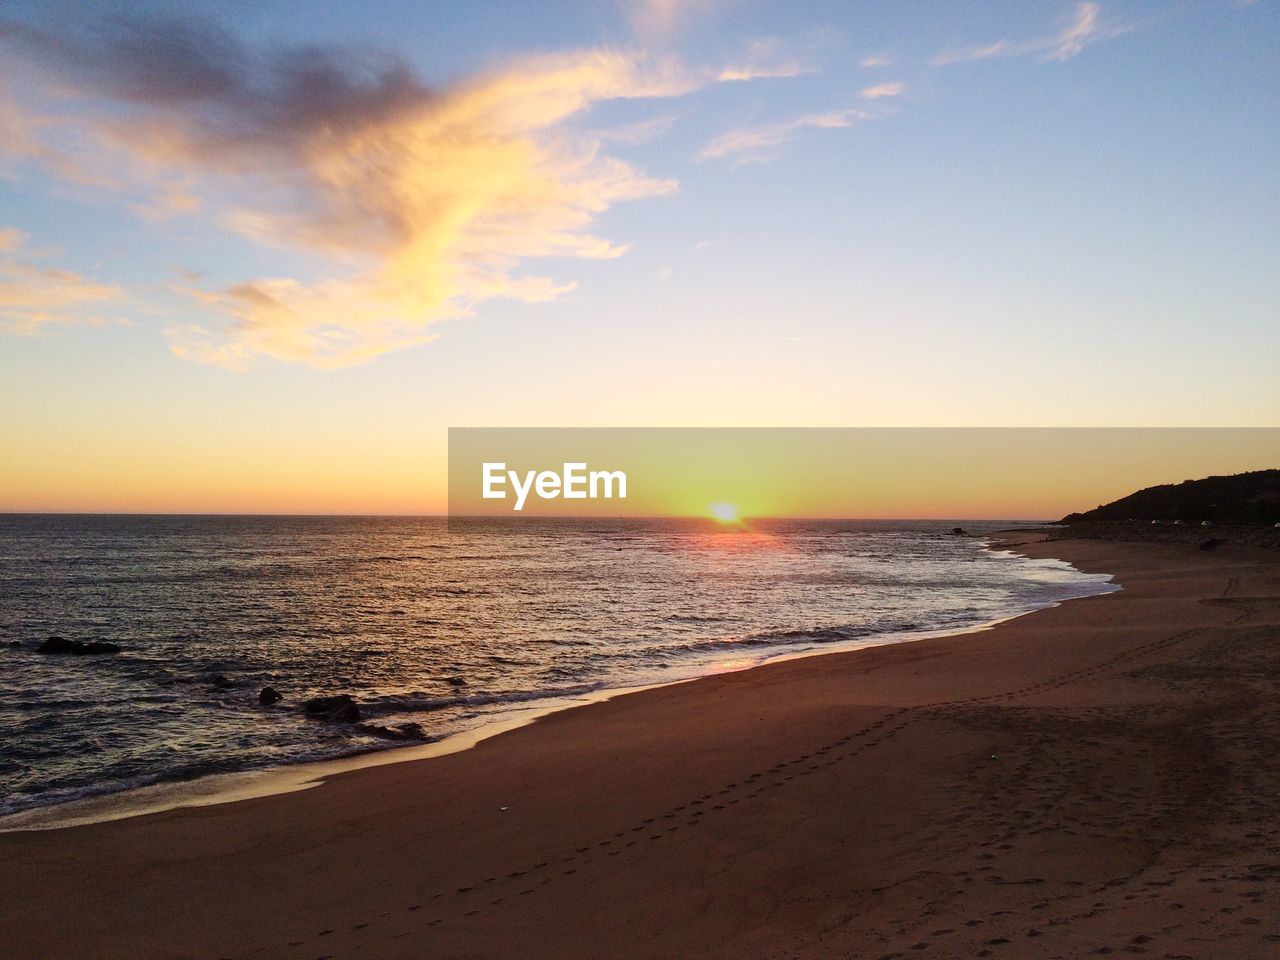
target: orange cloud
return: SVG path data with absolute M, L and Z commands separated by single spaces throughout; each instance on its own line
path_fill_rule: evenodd
M 468 314 L 481 302 L 501 297 L 542 303 L 572 288 L 573 284 L 518 272 L 520 263 L 537 257 L 611 258 L 626 250 L 589 230 L 596 217 L 615 203 L 674 192 L 675 181 L 646 177 L 623 161 L 602 154 L 598 139 L 567 134 L 538 138 L 599 99 L 669 94 L 683 88 L 676 74 L 650 73 L 620 53 L 541 59 L 436 98 L 383 122 L 324 134 L 288 157 L 296 185 L 307 197 L 303 211 L 245 208 L 227 218 L 233 228 L 291 246 L 373 261 L 370 266 L 342 279 L 307 283 L 292 278 L 256 280 L 199 299 L 233 316 L 230 336 L 193 335 L 189 327 L 170 333 L 180 355 L 239 366 L 260 355 L 334 366 L 432 339 L 426 328 L 440 319 Z

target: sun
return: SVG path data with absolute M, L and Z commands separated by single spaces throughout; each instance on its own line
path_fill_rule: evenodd
M 717 502 L 709 505 L 709 509 L 712 516 L 718 521 L 722 523 L 736 523 L 739 519 L 737 508 L 732 504 L 724 502 Z

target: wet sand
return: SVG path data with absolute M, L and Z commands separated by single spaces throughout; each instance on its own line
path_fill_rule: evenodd
M 1280 556 L 1259 549 L 1090 541 L 1037 542 L 1040 534 L 1022 534 L 1024 553 L 1067 559 L 1085 571 L 1113 573 L 1125 590 L 1022 617 L 984 633 L 787 661 L 564 711 L 460 753 L 341 774 L 312 790 L 61 830 L 0 835 L 0 958 L 489 958 L 1088 957 L 1110 953 L 1203 958 L 1280 957 Z

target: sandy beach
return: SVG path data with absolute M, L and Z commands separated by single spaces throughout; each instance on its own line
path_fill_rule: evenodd
M 634 694 L 550 716 L 461 753 L 342 774 L 308 791 L 68 829 L 0 835 L 0 956 L 8 958 L 270 958 L 1063 957 L 1145 953 L 1158 957 L 1273 957 L 1280 953 L 1280 717 L 1280 569 L 1275 552 L 1231 545 L 1206 553 L 1185 545 L 1044 539 L 1031 532 L 1016 547 L 1031 556 L 1064 558 L 1085 571 L 1112 573 L 1124 590 L 1025 616 L 982 633 L 788 661 Z

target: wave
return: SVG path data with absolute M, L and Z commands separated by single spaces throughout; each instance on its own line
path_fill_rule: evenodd
M 369 716 L 381 717 L 403 713 L 429 713 L 464 707 L 480 707 L 583 696 L 598 691 L 606 686 L 603 682 L 557 687 L 552 687 L 496 693 L 485 693 L 440 697 L 421 692 L 399 695 L 389 695 L 361 701 L 361 712 Z
M 331 760 L 417 745 L 440 739 L 433 736 L 424 741 L 390 741 L 367 735 L 357 735 L 338 739 L 329 739 L 321 746 L 299 746 L 295 749 L 272 755 L 249 758 L 230 758 L 178 765 L 128 776 L 120 776 L 90 783 L 58 787 L 26 793 L 17 791 L 0 800 L 0 818 L 36 808 L 86 800 L 161 784 L 190 782 L 206 777 L 263 770 L 275 767 Z

